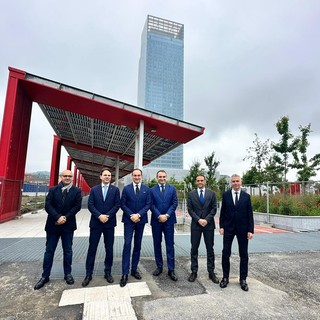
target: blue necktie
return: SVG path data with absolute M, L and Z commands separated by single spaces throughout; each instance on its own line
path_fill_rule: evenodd
M 204 204 L 204 198 L 203 191 L 204 190 L 200 189 L 200 197 L 199 197 L 201 204 Z
M 103 197 L 104 201 L 105 201 L 107 193 L 108 187 L 106 186 L 102 187 L 104 188 L 103 191 Z

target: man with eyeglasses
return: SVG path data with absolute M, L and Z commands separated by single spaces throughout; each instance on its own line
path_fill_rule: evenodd
M 60 238 L 62 243 L 63 253 L 63 259 L 64 279 L 69 286 L 75 283 L 71 273 L 72 269 L 72 257 L 73 253 L 72 248 L 74 230 L 77 230 L 76 221 L 76 214 L 80 211 L 82 200 L 81 189 L 80 189 L 72 185 L 72 172 L 69 170 L 64 170 L 60 176 L 61 181 L 55 186 L 50 189 L 45 201 L 45 209 L 48 215 L 45 227 L 46 235 L 46 248 L 43 263 L 43 272 L 41 277 L 34 287 L 35 290 L 42 288 L 49 280 L 50 275 L 53 263 L 54 254 Z

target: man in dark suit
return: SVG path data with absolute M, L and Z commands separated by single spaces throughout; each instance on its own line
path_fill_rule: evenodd
M 130 184 L 124 187 L 121 198 L 121 208 L 123 212 L 122 222 L 124 223 L 124 243 L 122 257 L 122 276 L 120 282 L 120 286 L 123 287 L 127 284 L 130 265 L 131 245 L 133 236 L 134 238 L 134 244 L 131 265 L 131 275 L 140 281 L 141 276 L 137 269 L 140 257 L 142 238 L 145 225 L 148 221 L 147 213 L 151 206 L 151 200 L 150 189 L 145 185 L 141 183 L 142 179 L 142 171 L 139 169 L 134 169 L 131 174 L 133 183 Z
M 157 268 L 153 273 L 154 276 L 159 276 L 163 270 L 163 261 L 161 244 L 162 242 L 162 234 L 164 234 L 166 249 L 168 272 L 169 277 L 174 281 L 178 281 L 175 271 L 174 239 L 174 225 L 177 221 L 175 211 L 178 204 L 177 196 L 175 187 L 166 183 L 166 172 L 163 170 L 159 170 L 156 176 L 158 184 L 151 188 L 151 194 L 152 204 L 151 209 L 152 213 L 151 220 L 152 231 L 155 259 Z
M 217 208 L 215 191 L 205 188 L 206 182 L 204 175 L 198 175 L 196 179 L 197 188 L 189 193 L 187 204 L 188 212 L 192 219 L 191 226 L 191 273 L 188 279 L 189 282 L 194 282 L 197 277 L 198 267 L 198 249 L 200 244 L 202 233 L 203 235 L 207 253 L 207 270 L 209 274 L 209 278 L 215 283 L 220 283 L 215 272 L 214 238 L 215 225 L 214 218 Z
M 43 287 L 49 280 L 53 262 L 54 254 L 59 240 L 61 237 L 63 252 L 63 258 L 64 278 L 67 284 L 72 285 L 74 280 L 71 274 L 72 266 L 72 257 L 73 253 L 72 248 L 74 230 L 77 230 L 76 221 L 76 214 L 80 211 L 82 200 L 81 189 L 78 188 L 72 185 L 72 172 L 69 170 L 65 170 L 60 174 L 61 181 L 58 185 L 50 189 L 45 201 L 45 209 L 48 215 L 45 227 L 46 235 L 46 248 L 44 256 L 42 277 L 35 285 L 34 289 L 37 290 Z
M 223 193 L 219 224 L 220 226 L 220 233 L 223 237 L 222 263 L 223 277 L 220 283 L 220 288 L 226 288 L 229 282 L 230 264 L 230 259 L 232 243 L 235 236 L 237 237 L 240 260 L 240 285 L 242 290 L 248 291 L 248 286 L 246 280 L 248 272 L 248 240 L 252 239 L 254 231 L 254 225 L 253 212 L 251 202 L 250 195 L 243 191 L 241 191 L 241 179 L 239 175 L 235 174 L 231 176 L 231 181 L 232 189 Z
M 104 268 L 104 277 L 109 284 L 114 282 L 111 272 L 113 261 L 114 230 L 116 225 L 116 214 L 120 206 L 120 190 L 115 186 L 111 185 L 111 173 L 108 169 L 104 168 L 100 172 L 100 177 L 101 183 L 91 189 L 88 201 L 88 208 L 91 213 L 91 217 L 89 226 L 90 228 L 89 245 L 86 262 L 86 276 L 82 283 L 83 287 L 87 286 L 92 279 L 97 248 L 102 234 L 104 238 L 105 253 Z

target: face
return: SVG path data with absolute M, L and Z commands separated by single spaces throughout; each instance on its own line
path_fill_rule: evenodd
M 196 181 L 197 187 L 200 188 L 204 188 L 206 184 L 206 181 L 204 177 L 202 176 L 197 176 Z
M 166 182 L 166 173 L 164 172 L 158 172 L 157 176 L 157 180 L 159 184 L 165 184 Z
M 233 188 L 235 191 L 239 191 L 241 187 L 241 178 L 237 176 L 233 176 L 231 179 L 232 190 Z
M 64 185 L 68 185 L 72 182 L 72 178 L 73 176 L 71 171 L 69 170 L 64 170 L 61 175 L 61 180 Z
M 132 180 L 135 184 L 139 184 L 140 183 L 142 179 L 142 175 L 140 171 L 141 170 L 134 170 L 132 173 Z
M 111 172 L 108 170 L 104 170 L 100 176 L 100 180 L 101 180 L 103 184 L 109 184 L 111 180 Z

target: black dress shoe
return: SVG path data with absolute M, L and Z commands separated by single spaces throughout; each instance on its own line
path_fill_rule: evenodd
M 121 279 L 120 280 L 120 287 L 122 287 L 126 286 L 128 279 L 128 275 L 122 275 Z
M 192 272 L 189 277 L 188 280 L 190 282 L 194 282 L 195 281 L 197 277 L 197 273 L 196 272 Z
M 67 275 L 66 276 L 65 274 L 64 279 L 68 285 L 70 285 L 74 284 L 74 279 L 72 275 L 70 274 Z
M 220 282 L 220 287 L 222 288 L 226 288 L 229 282 L 228 278 L 222 278 L 222 280 Z
M 174 271 L 168 271 L 168 276 L 172 279 L 170 280 L 177 281 L 178 280 L 177 276 L 176 276 Z
M 218 284 L 219 284 L 219 281 L 215 273 L 209 273 L 209 279 L 211 279 L 213 283 Z
M 158 268 L 153 272 L 153 276 L 159 276 L 162 272 L 163 271 L 162 268 Z
M 86 276 L 82 282 L 82 287 L 86 287 L 90 282 L 92 280 L 92 276 Z
M 108 283 L 113 283 L 114 281 L 114 280 L 111 274 L 105 274 L 104 278 L 106 279 Z
M 141 280 L 142 278 L 139 272 L 137 271 L 131 271 L 131 275 L 138 280 Z
M 240 280 L 240 285 L 242 290 L 247 291 L 249 290 L 248 286 L 246 282 L 246 280 Z
M 49 282 L 49 278 L 47 278 L 41 277 L 41 278 L 36 284 L 34 287 L 34 290 L 38 290 L 44 286 L 45 284 L 45 283 Z

